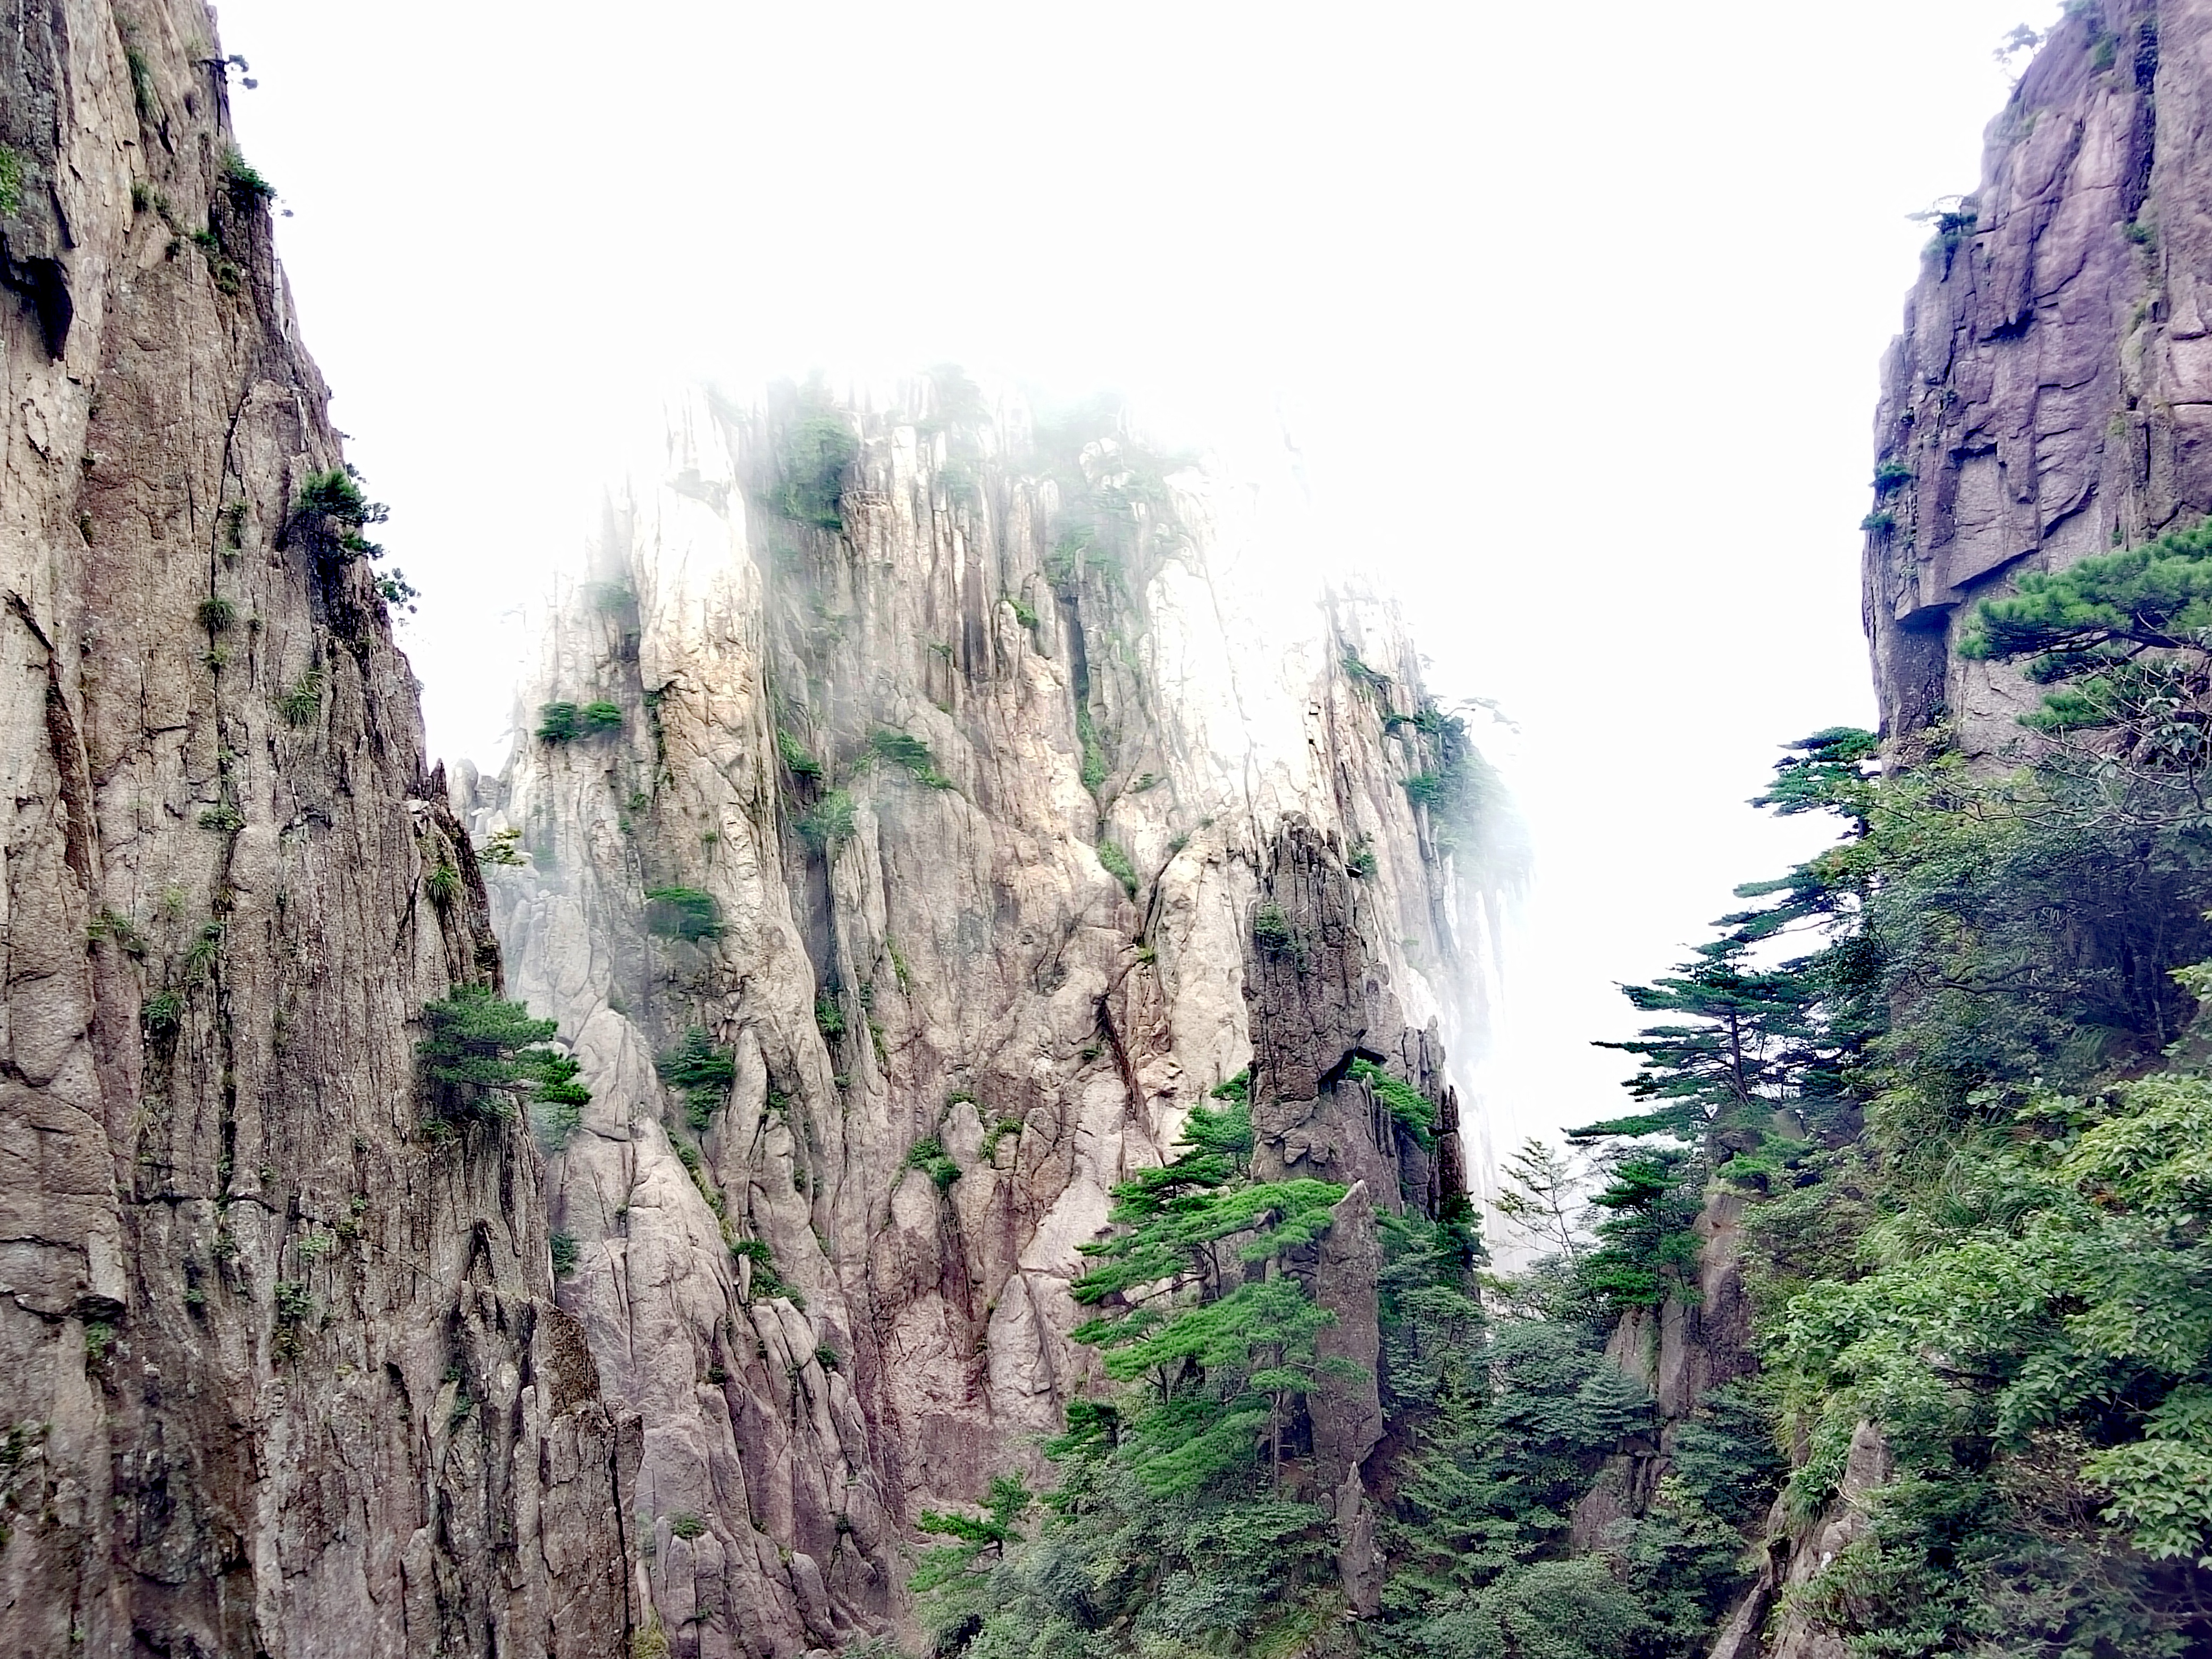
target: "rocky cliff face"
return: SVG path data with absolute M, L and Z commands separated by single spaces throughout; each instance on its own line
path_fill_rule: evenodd
M 664 449 L 611 495 L 580 571 L 551 606 L 507 775 L 459 785 L 480 844 L 517 830 L 525 863 L 489 872 L 492 910 L 521 995 L 559 1020 L 595 1096 L 550 1164 L 554 1222 L 575 1250 L 561 1301 L 584 1325 L 610 1395 L 644 1420 L 635 1533 L 654 1618 L 679 1654 L 791 1656 L 899 1622 L 910 1525 L 921 1510 L 971 1503 L 995 1473 L 1040 1467 L 1039 1441 L 1097 1376 L 1066 1289 L 1126 1174 L 1161 1161 L 1193 1103 L 1249 1068 L 1264 1167 L 1359 1183 L 1314 1267 L 1342 1343 L 1374 1369 L 1374 1204 L 1431 1206 L 1461 1189 L 1466 1158 L 1443 1064 L 1479 1050 L 1496 877 L 1480 760 L 1421 695 L 1416 661 L 1389 608 L 1286 571 L 1282 492 L 1234 489 L 1149 454 L 1112 421 L 1045 430 L 942 378 L 876 407 L 782 397 L 757 410 L 696 395 L 670 411 Z M 1371 1380 L 1316 1410 L 1313 1477 L 1334 1495 L 1353 1602 L 1374 1594 L 1363 1468 L 1382 1430 Z M 1346 1069 L 1363 1054 L 1425 1090 L 1443 1115 L 1425 1151 Z
M 266 187 L 233 159 L 213 18 L 197 0 L 52 0 L 0 28 L 0 340 L 8 385 L 0 490 L 5 850 L 0 1121 L 0 1648 L 17 1654 L 612 1654 L 627 1640 L 620 1432 L 601 1404 L 580 1326 L 554 1306 L 535 1152 L 524 1134 L 483 1130 L 434 1147 L 418 1122 L 412 1023 L 425 1002 L 501 972 L 472 860 L 424 754 L 412 680 L 393 645 L 372 568 L 295 510 L 304 482 L 340 459 L 270 247 Z
M 1865 613 L 1885 722 L 1893 732 L 1915 730 L 1948 713 L 1974 749 L 2000 749 L 2019 738 L 2013 716 L 2034 701 L 2015 670 L 1960 662 L 1951 648 L 1976 599 L 2000 591 L 2021 570 L 2061 568 L 2087 556 L 2191 523 L 2212 505 L 2212 6 L 2197 0 L 2089 0 L 2057 26 L 1990 131 L 1981 184 L 1939 223 L 1887 367 L 1876 430 L 1878 471 L 1865 562 Z
M 2051 570 L 2199 521 L 2212 501 L 2212 4 L 2202 0 L 2091 0 L 2067 9 L 1989 131 L 1980 185 L 1941 219 L 1887 362 L 1875 430 L 1878 468 L 1864 562 L 1864 607 L 1886 736 L 1895 738 L 1948 720 L 1968 754 L 2002 757 L 2023 744 L 2016 717 L 2041 695 L 2015 668 L 1960 659 L 1954 648 L 1978 600 L 2004 592 L 2022 571 Z M 1787 1597 L 1869 1526 L 1869 1497 L 1891 1477 L 1884 1437 L 1863 1424 L 1852 1441 L 1838 1495 L 1823 1515 L 1796 1520 L 1778 1502 L 1761 1574 L 1713 1648 L 1713 1659 L 1826 1659 L 1845 1645 Z

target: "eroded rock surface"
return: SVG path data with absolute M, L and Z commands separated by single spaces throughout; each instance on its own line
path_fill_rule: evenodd
M 795 1656 L 901 1621 L 914 1516 L 973 1501 L 997 1472 L 1042 1469 L 1037 1443 L 1098 1377 L 1067 1291 L 1123 1177 L 1169 1155 L 1191 1106 L 1250 1067 L 1263 1166 L 1366 1185 L 1311 1264 L 1340 1317 L 1333 1338 L 1376 1369 L 1374 1206 L 1430 1205 L 1461 1187 L 1466 1160 L 1443 1058 L 1478 1053 L 1498 872 L 1486 861 L 1480 812 L 1454 832 L 1405 782 L 1480 763 L 1447 745 L 1391 610 L 1285 570 L 1282 491 L 1231 488 L 1152 456 L 1119 429 L 1035 434 L 1018 407 L 988 413 L 942 383 L 860 410 L 784 398 L 754 410 L 696 396 L 670 411 L 664 449 L 613 492 L 580 570 L 550 609 L 520 719 L 529 729 L 503 779 L 458 781 L 478 842 L 516 830 L 527 864 L 489 872 L 492 910 L 521 993 L 574 1042 L 596 1097 L 551 1165 L 555 1224 L 577 1242 L 562 1302 L 585 1326 L 611 1395 L 644 1419 L 637 1510 L 652 1605 L 678 1654 Z M 1371 1380 L 1316 1412 L 1354 1601 L 1373 1599 L 1372 1520 L 1359 1472 L 1382 1428 Z M 1364 1053 L 1440 1106 L 1435 1146 L 1425 1151 L 1345 1068 Z M 729 1061 L 726 1081 L 679 1087 L 654 1069 L 690 1035 Z M 828 422 L 853 448 L 825 499 L 797 462 Z
M 1975 750 L 2002 750 L 2020 739 L 2014 716 L 2035 697 L 2014 669 L 1960 661 L 1952 651 L 1973 605 L 2027 569 L 2059 569 L 2087 556 L 2197 521 L 2212 504 L 2212 246 L 2211 4 L 2203 0 L 2099 0 L 2069 10 L 1989 131 L 1981 184 L 1938 228 L 1886 368 L 1875 432 L 1880 476 L 1865 561 L 1865 611 L 1884 720 L 1893 732 L 1911 732 L 1948 713 Z
M 413 1023 L 425 1001 L 500 973 L 472 859 L 423 747 L 412 678 L 393 645 L 372 568 L 295 521 L 302 483 L 341 459 L 271 249 L 265 194 L 233 156 L 213 16 L 194 0 L 60 1 L 17 9 L 0 35 L 0 126 L 12 189 L 0 227 L 0 334 L 7 389 L 0 509 L 4 989 L 0 1035 L 0 1650 L 28 1655 L 611 1655 L 628 1641 L 619 1429 L 603 1407 L 582 1327 L 554 1305 L 535 1152 L 523 1133 L 479 1130 L 453 1146 L 426 1142 L 416 1091 Z

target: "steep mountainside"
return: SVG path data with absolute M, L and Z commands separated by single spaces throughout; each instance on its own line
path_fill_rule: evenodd
M 1147 452 L 1108 410 L 1042 428 L 947 373 L 879 406 L 787 392 L 754 410 L 698 394 L 670 410 L 664 453 L 612 495 L 580 573 L 551 608 L 507 774 L 461 788 L 480 846 L 519 831 L 516 866 L 486 872 L 518 994 L 558 1019 L 594 1093 L 576 1127 L 547 1121 L 553 1218 L 575 1264 L 560 1299 L 584 1324 L 610 1395 L 644 1419 L 637 1528 L 654 1616 L 678 1654 L 793 1656 L 905 1622 L 911 1529 L 924 1512 L 966 1506 L 1010 1470 L 1036 1477 L 1070 1401 L 1105 1390 L 1067 1286 L 1109 1220 L 1110 1188 L 1170 1156 L 1192 1108 L 1249 1072 L 1257 1174 L 1348 1185 L 1338 1222 L 1296 1267 L 1338 1317 L 1328 1336 L 1366 1379 L 1324 1388 L 1295 1431 L 1300 1468 L 1336 1513 L 1347 1595 L 1372 1604 L 1371 1462 L 1385 1427 L 1377 1395 L 1375 1207 L 1429 1213 L 1460 1200 L 1468 1159 L 1443 1066 L 1480 1058 L 1496 913 L 1515 858 L 1481 759 L 1421 692 L 1416 659 L 1389 608 L 1300 575 L 1285 490 L 1233 489 Z M 1416 1135 L 1347 1066 L 1362 1056 L 1418 1088 L 1438 1121 Z
M 197 0 L 57 0 L 17 9 L 0 36 L 0 331 L 7 388 L 0 533 L 5 588 L 5 1001 L 0 1005 L 0 1650 L 37 1655 L 613 1654 L 628 1640 L 619 1444 L 576 1322 L 554 1307 L 535 1152 L 520 1130 L 483 1127 L 434 1145 L 420 1123 L 413 1022 L 453 985 L 500 980 L 475 865 L 424 752 L 412 678 L 396 652 L 325 407 L 271 253 L 268 188 L 234 155 L 212 16 Z
M 1977 599 L 2003 590 L 2023 570 L 2060 570 L 2092 554 L 2144 540 L 2212 510 L 2212 122 L 2207 121 L 2212 8 L 2196 0 L 2099 0 L 2070 8 L 1990 128 L 1981 185 L 1941 218 L 1887 365 L 1875 431 L 1879 467 L 1865 562 L 1865 613 L 1885 723 L 1901 733 L 1950 714 L 1972 744 L 2002 746 L 2019 737 L 2014 716 L 2036 701 L 2014 669 L 1960 660 L 1954 648 Z
M 1792 986 L 1826 1052 L 1787 1091 L 1808 1122 L 1826 1119 L 1829 1149 L 1794 1163 L 1798 1193 L 1751 1209 L 1771 1396 L 1785 1405 L 1797 1470 L 1770 1516 L 1760 1575 L 1713 1648 L 1713 1659 L 1813 1659 L 1860 1651 L 2189 1653 L 2207 1640 L 2203 1438 L 2187 1415 L 2205 1374 L 2201 1327 L 2165 1346 L 2149 1330 L 2203 1316 L 2203 1229 L 2172 1182 L 2203 1152 L 2205 857 L 2201 842 L 2206 696 L 2197 528 L 2212 508 L 2212 6 L 2203 0 L 2077 0 L 2048 35 L 1988 134 L 1980 185 L 1941 214 L 1883 374 L 1863 592 L 1888 776 L 1873 784 L 1873 740 L 1842 732 L 1808 743 L 1777 803 L 1838 811 L 1848 841 L 1782 886 L 1838 939 Z M 2033 763 L 2008 779 L 1990 761 Z

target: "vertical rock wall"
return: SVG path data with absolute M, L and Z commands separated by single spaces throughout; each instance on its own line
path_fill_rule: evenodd
M 367 562 L 318 550 L 289 522 L 302 481 L 340 459 L 271 249 L 265 194 L 233 156 L 213 18 L 197 0 L 59 0 L 13 9 L 0 43 L 0 354 L 7 382 L 0 483 L 0 1650 L 28 1655 L 612 1654 L 627 1640 L 617 1432 L 576 1322 L 553 1305 L 536 1154 L 522 1133 L 479 1132 L 449 1147 L 425 1144 L 414 1085 L 415 1016 L 453 984 L 500 975 L 472 860 L 424 753 L 414 689 Z
M 2203 0 L 2087 0 L 2057 27 L 1990 130 L 1980 185 L 1939 223 L 1885 369 L 1876 430 L 1878 474 L 1865 561 L 1865 616 L 1886 726 L 1901 734 L 1949 714 L 1974 750 L 2002 750 L 2021 737 L 2013 716 L 2036 700 L 2015 669 L 1958 660 L 1952 648 L 1977 599 L 2002 590 L 2021 570 L 2062 568 L 2082 557 L 2193 523 L 2212 507 L 2212 4 Z
M 1164 1158 L 1193 1103 L 1253 1066 L 1263 1164 L 1366 1186 L 1313 1269 L 1374 1369 L 1372 1205 L 1431 1204 L 1459 1187 L 1464 1162 L 1442 1059 L 1478 1047 L 1497 886 L 1483 865 L 1481 813 L 1457 832 L 1408 797 L 1407 777 L 1480 762 L 1446 755 L 1410 648 L 1386 605 L 1323 591 L 1286 563 L 1279 498 L 1160 466 L 1123 434 L 1034 441 L 1018 408 L 992 416 L 939 386 L 861 410 L 781 400 L 760 410 L 694 397 L 671 410 L 664 449 L 611 495 L 580 571 L 550 611 L 520 721 L 562 702 L 581 710 L 574 737 L 522 739 L 503 780 L 463 782 L 478 840 L 520 830 L 528 864 L 489 872 L 492 908 L 521 995 L 562 1023 L 596 1096 L 551 1167 L 555 1219 L 578 1250 L 561 1299 L 585 1324 L 611 1394 L 645 1422 L 636 1507 L 653 1607 L 678 1654 L 791 1656 L 902 1618 L 907 1528 L 921 1509 L 967 1504 L 1008 1466 L 1033 1470 L 1067 1399 L 1099 1382 L 1066 1290 L 1126 1173 Z M 1347 1540 L 1370 1537 L 1359 1470 L 1382 1426 L 1370 1397 L 1330 1401 L 1312 1431 Z M 1428 1091 L 1444 1113 L 1434 1153 L 1422 1151 L 1345 1071 L 1361 1051 Z M 793 461 L 830 422 L 857 446 L 831 513 L 793 487 Z M 732 1076 L 690 1097 L 656 1078 L 655 1060 L 696 1030 Z

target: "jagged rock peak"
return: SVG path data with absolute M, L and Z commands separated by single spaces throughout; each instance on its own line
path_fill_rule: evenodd
M 195 0 L 59 0 L 17 9 L 0 43 L 0 333 L 9 391 L 0 520 L 5 601 L 5 1005 L 0 1011 L 0 1650 L 26 1655 L 611 1655 L 629 1640 L 619 1430 L 603 1408 L 580 1328 L 555 1306 L 535 1153 L 526 1134 L 488 1126 L 442 1146 L 424 1132 L 416 1082 L 416 1016 L 454 985 L 500 979 L 474 861 L 424 752 L 415 692 L 356 524 L 300 505 L 342 459 L 271 250 L 267 186 L 234 149 L 213 16 Z
M 574 1245 L 562 1304 L 583 1321 L 611 1394 L 645 1422 L 637 1501 L 653 1613 L 681 1653 L 793 1656 L 905 1618 L 903 1543 L 921 1510 L 966 1504 L 1010 1467 L 1042 1473 L 1038 1442 L 1100 1377 L 1066 1289 L 1121 1179 L 1167 1156 L 1193 1103 L 1249 1072 L 1266 1167 L 1368 1185 L 1316 1265 L 1348 1343 L 1373 1345 L 1373 1203 L 1431 1208 L 1462 1190 L 1480 1126 L 1461 1128 L 1452 1081 L 1482 1054 L 1499 908 L 1518 873 L 1510 811 L 1462 726 L 1432 704 L 1393 606 L 1299 567 L 1304 513 L 1295 488 L 1223 479 L 1151 446 L 1109 405 L 1046 419 L 944 373 L 865 402 L 786 388 L 750 405 L 696 392 L 672 404 L 650 459 L 611 489 L 582 557 L 544 611 L 504 776 L 459 784 L 479 844 L 511 836 L 515 863 L 489 872 L 492 910 L 521 995 L 559 1020 L 594 1092 L 577 1126 L 548 1125 L 555 1222 Z M 1316 1413 L 1312 1439 L 1348 1540 L 1372 1538 L 1359 1471 L 1382 1430 L 1371 1389 Z M 1407 1132 L 1346 1066 L 1363 1054 L 1424 1091 L 1439 1114 L 1432 1146 Z

